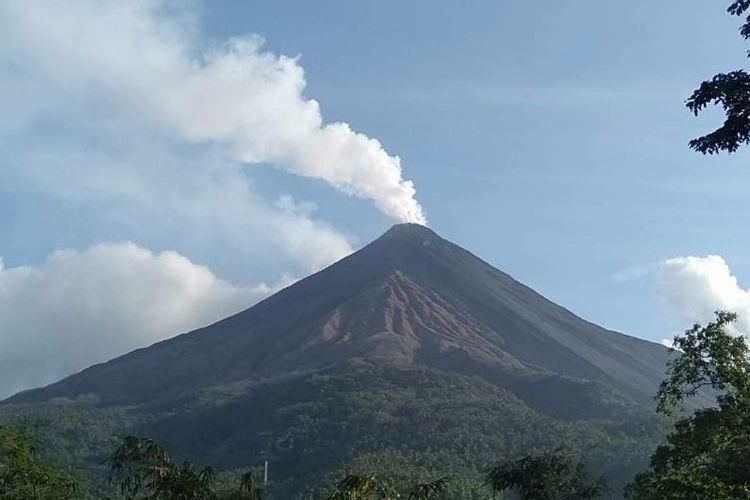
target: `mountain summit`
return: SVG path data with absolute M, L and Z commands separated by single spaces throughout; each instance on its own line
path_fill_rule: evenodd
M 208 327 L 157 344 L 91 368 L 48 387 L 15 396 L 17 402 L 94 393 L 101 399 L 127 403 L 181 392 L 183 384 L 193 390 L 242 380 L 265 379 L 313 372 L 356 361 L 425 366 L 483 377 L 502 386 L 522 380 L 565 377 L 571 385 L 580 380 L 602 382 L 639 402 L 651 399 L 663 375 L 667 351 L 662 346 L 603 329 L 555 304 L 465 250 L 445 240 L 426 227 L 416 224 L 399 224 L 357 252 L 240 313 Z
M 652 397 L 663 377 L 667 354 L 665 347 L 598 327 L 554 303 L 424 226 L 402 223 L 353 254 L 244 311 L 216 323 L 92 367 L 45 388 L 23 392 L 0 405 L 0 418 L 6 412 L 59 415 L 61 400 L 67 411 L 82 412 L 75 421 L 88 422 L 82 432 L 100 429 L 98 434 L 133 432 L 164 439 L 183 456 L 229 468 L 268 458 L 289 477 L 281 498 L 290 498 L 321 474 L 368 461 L 422 463 L 434 470 L 479 465 L 535 447 L 571 443 L 597 450 L 601 469 L 626 478 L 642 464 L 659 432 L 651 414 Z

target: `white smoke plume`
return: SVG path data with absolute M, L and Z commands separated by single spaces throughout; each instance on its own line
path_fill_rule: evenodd
M 303 96 L 306 84 L 303 70 L 296 58 L 276 55 L 263 49 L 263 40 L 257 36 L 236 38 L 207 50 L 188 12 L 175 13 L 176 4 L 155 0 L 56 0 L 42 1 L 8 0 L 0 4 L 0 55 L 5 62 L 19 64 L 26 71 L 35 71 L 65 85 L 72 95 L 95 95 L 116 101 L 139 118 L 168 127 L 183 139 L 199 143 L 213 143 L 225 146 L 233 160 L 244 163 L 268 163 L 293 174 L 321 179 L 345 193 L 372 200 L 383 213 L 400 222 L 426 222 L 412 182 L 403 178 L 399 158 L 388 154 L 377 140 L 353 131 L 347 123 L 324 124 L 318 102 Z
M 750 334 L 750 290 L 741 287 L 726 261 L 719 255 L 709 255 L 704 257 L 692 256 L 672 258 L 665 261 L 659 269 L 658 278 L 660 294 L 679 318 L 687 324 L 704 323 L 713 319 L 715 310 L 727 310 L 738 314 L 738 320 L 732 329 L 733 333 Z
M 156 254 L 131 243 L 96 245 L 84 251 L 58 250 L 39 266 L 4 268 L 0 260 L 0 399 L 17 391 L 46 384 L 93 364 L 213 322 L 247 307 L 275 291 L 287 282 L 271 286 L 237 287 L 219 279 L 207 268 L 193 263 L 176 252 L 169 251 Z

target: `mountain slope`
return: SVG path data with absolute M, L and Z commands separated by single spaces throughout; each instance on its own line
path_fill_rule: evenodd
M 280 470 L 297 478 L 282 488 L 286 499 L 324 472 L 385 455 L 413 453 L 412 462 L 424 461 L 431 467 L 457 467 L 457 457 L 464 457 L 462 464 L 475 466 L 531 448 L 572 441 L 599 454 L 601 467 L 622 474 L 642 464 L 658 434 L 658 425 L 650 415 L 651 400 L 663 376 L 668 352 L 664 347 L 601 328 L 578 317 L 421 225 L 397 225 L 365 248 L 326 269 L 287 288 L 251 308 L 215 324 L 95 366 L 48 387 L 18 394 L 0 406 L 0 416 L 36 415 L 62 404 L 85 407 L 88 412 L 123 410 L 130 430 L 164 438 L 184 456 L 213 462 L 225 468 L 240 467 L 260 458 L 271 458 Z
M 105 400 L 131 401 L 178 392 L 186 382 L 191 390 L 248 377 L 270 377 L 309 372 L 359 357 L 412 363 L 471 370 L 484 369 L 528 373 L 548 373 L 602 382 L 613 386 L 639 402 L 651 398 L 663 376 L 667 350 L 658 345 L 602 329 L 570 313 L 423 226 L 408 224 L 396 226 L 369 246 L 325 270 L 299 282 L 247 310 L 201 330 L 179 336 L 90 369 L 44 389 L 22 393 L 13 401 L 37 401 L 52 397 L 73 397 L 85 393 L 95 393 Z

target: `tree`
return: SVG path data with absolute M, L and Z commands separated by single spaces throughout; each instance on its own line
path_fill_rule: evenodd
M 715 320 L 704 326 L 696 325 L 674 340 L 675 357 L 669 362 L 667 376 L 657 393 L 658 411 L 669 416 L 685 410 L 685 401 L 702 391 L 709 390 L 715 394 L 715 405 L 699 410 L 679 419 L 665 444 L 657 448 L 647 471 L 638 475 L 626 489 L 626 496 L 633 500 L 696 500 L 700 499 L 725 500 L 750 499 L 750 367 L 748 347 L 743 336 L 729 334 L 728 328 L 737 318 L 735 314 L 717 311 Z
M 212 500 L 217 497 L 213 489 L 214 476 L 210 467 L 198 471 L 188 461 L 179 466 L 174 464 L 165 450 L 151 440 L 129 436 L 124 439 L 122 443 L 106 461 L 110 467 L 108 483 L 116 488 L 121 495 L 128 500 L 140 499 L 159 500 Z
M 693 149 L 704 154 L 714 154 L 722 151 L 735 152 L 741 145 L 750 143 L 750 74 L 741 69 L 732 72 L 718 74 L 708 81 L 704 81 L 686 102 L 687 108 L 697 115 L 709 105 L 718 105 L 723 108 L 726 118 L 722 126 L 707 135 L 691 140 L 688 145 Z M 740 16 L 746 13 L 750 7 L 750 0 L 736 0 L 729 6 L 728 12 L 733 15 Z M 750 40 L 750 16 L 748 16 L 740 29 L 741 36 L 746 40 Z
M 47 464 L 40 462 L 37 458 L 37 450 L 31 439 L 25 432 L 0 425 L 0 500 L 65 500 L 71 498 L 78 490 L 78 485 L 75 479 L 63 472 Z
M 363 475 L 353 474 L 349 474 L 337 483 L 333 490 L 328 496 L 326 500 L 372 500 L 376 499 L 389 500 L 395 499 L 399 497 L 398 492 L 388 482 L 373 474 Z
M 584 464 L 575 462 L 560 449 L 538 455 L 532 455 L 516 460 L 503 463 L 489 470 L 486 478 L 486 482 L 494 492 L 514 491 L 518 494 L 521 500 L 586 500 L 598 498 L 602 495 L 605 489 L 605 484 L 602 478 L 593 480 L 589 477 Z
M 408 500 L 430 500 L 435 495 L 445 492 L 448 488 L 450 481 L 448 477 L 441 477 L 431 482 L 425 483 L 420 483 L 413 485 L 408 494 Z
M 239 498 L 245 500 L 263 500 L 264 496 L 264 489 L 257 479 L 255 475 L 251 470 L 241 476 L 240 483 Z
M 115 488 L 119 494 L 127 500 L 217 500 L 219 496 L 215 489 L 215 476 L 211 467 L 198 469 L 188 462 L 183 462 L 181 466 L 174 463 L 166 450 L 151 440 L 128 435 L 105 462 L 109 465 L 109 474 L 106 482 Z M 239 488 L 230 492 L 222 492 L 221 500 L 262 500 L 265 496 L 264 486 L 259 483 L 252 470 L 239 477 Z

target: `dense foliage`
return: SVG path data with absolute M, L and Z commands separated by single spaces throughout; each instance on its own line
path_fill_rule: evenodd
M 606 482 L 602 478 L 592 479 L 586 469 L 585 463 L 577 462 L 560 449 L 535 456 L 527 456 L 517 460 L 508 461 L 493 468 L 487 473 L 487 482 L 495 492 L 515 491 L 521 500 L 589 500 L 600 498 L 606 489 Z
M 750 499 L 750 365 L 748 347 L 743 336 L 730 334 L 729 330 L 736 318 L 734 314 L 719 311 L 715 320 L 705 326 L 696 325 L 675 340 L 676 358 L 670 362 L 668 376 L 662 385 L 657 398 L 659 411 L 670 414 L 683 409 L 685 401 L 699 391 L 709 389 L 717 395 L 715 405 L 682 417 L 665 444 L 659 447 L 652 458 L 649 471 L 638 475 L 628 490 L 628 497 L 634 500 L 735 500 Z
M 239 489 L 223 492 L 211 468 L 198 469 L 188 462 L 178 465 L 174 463 L 165 449 L 150 439 L 127 436 L 107 459 L 108 473 L 105 483 L 108 487 L 101 497 L 111 500 L 264 500 L 267 484 L 257 481 L 252 470 L 241 475 Z M 559 450 L 536 456 L 531 456 L 497 465 L 487 473 L 486 480 L 476 498 L 488 499 L 490 495 L 507 490 L 519 491 L 523 500 L 587 500 L 599 498 L 603 490 L 603 481 L 590 481 L 583 464 L 574 462 Z M 54 467 L 37 463 L 33 460 L 33 451 L 25 434 L 6 427 L 1 427 L 3 450 L 7 450 L 0 465 L 0 498 L 11 500 L 68 500 L 78 492 L 78 484 Z M 369 471 L 361 474 L 350 473 L 326 488 L 325 500 L 440 500 L 455 499 L 458 492 L 450 486 L 457 480 L 447 477 L 404 485 Z
M 711 104 L 721 106 L 725 112 L 726 118 L 722 126 L 707 135 L 691 140 L 689 144 L 691 148 L 705 154 L 714 154 L 722 151 L 735 152 L 741 145 L 750 143 L 750 74 L 743 70 L 737 70 L 732 72 L 716 74 L 711 80 L 703 82 L 687 101 L 687 107 L 696 115 Z M 744 15 L 750 7 L 750 3 L 746 0 L 733 1 L 728 10 L 730 14 L 738 16 Z M 740 29 L 740 34 L 745 39 L 750 41 L 750 16 L 748 16 Z
M 386 499 L 396 499 L 399 495 L 397 490 L 386 480 L 380 478 L 373 474 L 365 475 L 349 474 L 338 482 L 327 497 L 326 500 L 363 500 Z
M 92 489 L 101 490 L 101 478 L 107 471 L 100 465 L 122 434 L 153 436 L 169 447 L 176 458 L 216 466 L 216 483 L 234 490 L 238 476 L 248 468 L 269 462 L 268 499 L 325 498 L 328 486 L 349 474 L 373 474 L 389 478 L 404 496 L 415 483 L 426 484 L 446 475 L 454 479 L 444 497 L 453 500 L 474 500 L 486 498 L 482 471 L 496 463 L 567 444 L 573 454 L 588 456 L 598 472 L 606 475 L 614 490 L 620 488 L 647 465 L 649 454 L 665 434 L 650 410 L 594 384 L 582 384 L 576 402 L 553 416 L 548 413 L 555 392 L 537 390 L 525 401 L 506 389 L 477 378 L 435 370 L 373 365 L 345 367 L 339 370 L 254 386 L 248 394 L 217 389 L 199 394 L 198 399 L 186 399 L 179 411 L 137 407 L 100 407 L 94 398 L 32 405 L 6 405 L 0 409 L 0 420 L 11 422 L 37 422 L 36 432 L 45 446 L 49 458 L 87 472 Z
M 404 493 L 399 492 L 398 488 L 393 486 L 391 482 L 374 474 L 349 474 L 336 483 L 325 500 L 372 500 L 379 499 L 388 500 L 404 497 L 408 500 L 429 500 L 449 491 L 450 480 L 446 477 L 439 478 L 431 482 L 414 484 Z
M 306 487 L 320 483 L 321 476 L 328 482 L 350 470 L 371 470 L 404 483 L 459 473 L 471 474 L 496 462 L 569 443 L 573 452 L 590 454 L 599 466 L 598 471 L 607 474 L 614 484 L 623 485 L 645 465 L 653 445 L 663 436 L 650 411 L 614 394 L 593 391 L 579 401 L 576 418 L 554 418 L 530 406 L 509 391 L 481 379 L 426 369 L 406 369 L 390 366 L 346 369 L 256 389 L 254 396 L 195 413 L 195 420 L 183 414 L 143 428 L 142 432 L 165 440 L 179 455 L 194 460 L 206 460 L 223 469 L 240 467 L 269 458 L 274 488 L 280 498 L 290 498 Z M 218 453 L 205 455 L 192 451 L 197 440 L 211 440 Z M 233 444 L 237 438 L 244 444 L 241 450 Z M 211 429 L 205 429 L 205 421 L 211 421 Z
M 144 499 L 153 500 L 213 500 L 217 497 L 213 489 L 214 477 L 212 468 L 196 469 L 188 461 L 179 466 L 172 461 L 165 449 L 151 441 L 128 436 L 106 461 L 109 466 L 109 476 L 107 481 L 124 500 Z
M 25 432 L 0 425 L 0 500 L 64 500 L 72 498 L 78 489 L 78 483 L 72 476 L 39 460 L 37 456 L 36 449 L 31 439 Z

